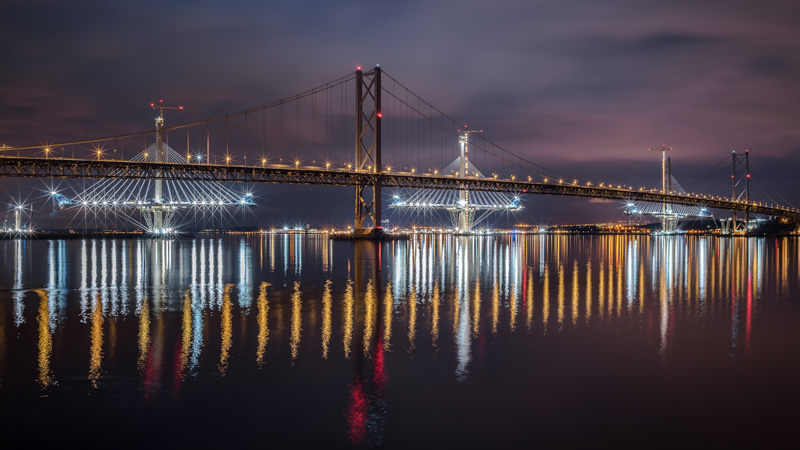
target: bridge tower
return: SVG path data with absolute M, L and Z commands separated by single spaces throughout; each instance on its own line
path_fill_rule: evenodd
M 745 149 L 745 153 L 737 155 L 735 151 L 732 152 L 732 200 L 737 201 L 745 200 L 749 206 L 749 183 L 750 179 L 749 164 L 749 151 Z M 749 207 L 747 211 L 743 212 L 739 211 L 733 211 L 731 221 L 731 233 L 734 234 L 738 231 L 742 231 L 748 234 L 750 228 Z
M 373 70 L 365 73 L 359 67 L 356 72 L 356 116 L 355 171 L 374 174 L 373 182 L 369 185 L 357 185 L 355 193 L 355 219 L 354 228 L 357 235 L 367 234 L 371 224 L 372 234 L 381 232 L 381 179 L 380 175 L 382 170 L 381 153 L 381 66 L 376 66 Z
M 662 155 L 662 185 L 661 194 L 672 194 L 672 188 L 671 163 L 670 158 L 666 157 L 666 152 L 673 149 L 664 145 L 659 149 L 648 149 L 651 150 L 661 151 Z M 661 221 L 661 232 L 664 234 L 672 234 L 676 231 L 677 227 L 678 218 L 669 203 L 664 202 L 659 214 Z
M 151 228 L 151 232 L 158 234 L 163 233 L 168 226 L 174 210 L 168 206 L 163 204 L 163 181 L 161 171 L 156 171 L 156 176 L 154 182 L 154 198 L 153 205 L 148 207 L 143 208 L 146 220 Z M 167 162 L 163 144 L 163 128 L 164 122 L 163 111 L 169 109 L 182 110 L 183 106 L 177 107 L 169 107 L 163 105 L 163 100 L 157 105 L 151 102 L 151 108 L 160 110 L 160 115 L 155 120 L 157 129 L 156 138 L 156 162 L 160 163 Z M 152 218 L 151 220 L 147 212 L 152 212 Z M 166 221 L 164 220 L 166 213 Z
M 459 232 L 463 233 L 467 233 L 471 231 L 473 221 L 475 213 L 475 209 L 470 207 L 470 192 L 466 189 L 459 189 L 459 199 L 455 211 L 457 215 L 457 220 L 455 220 Z M 459 178 L 467 178 L 469 169 L 468 157 L 469 143 L 469 134 L 480 131 L 474 130 L 467 130 L 465 129 L 459 140 L 460 146 L 460 165 L 458 174 Z

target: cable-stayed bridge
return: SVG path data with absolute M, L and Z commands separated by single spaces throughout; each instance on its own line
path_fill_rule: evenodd
M 800 219 L 800 211 L 770 199 L 751 199 L 748 165 L 746 194 L 734 172 L 733 196 L 685 191 L 663 181 L 661 189 L 576 179 L 543 167 L 497 145 L 446 115 L 377 67 L 367 72 L 360 71 L 291 97 L 232 114 L 165 128 L 162 106 L 155 130 L 106 138 L 0 148 L 0 177 L 72 178 L 98 181 L 72 195 L 53 192 L 64 207 L 126 209 L 129 216 L 138 211 L 146 221 L 147 230 L 162 232 L 172 227 L 172 211 L 202 211 L 209 208 L 250 206 L 254 202 L 246 189 L 237 194 L 226 183 L 268 183 L 346 186 L 355 187 L 354 230 L 365 233 L 380 231 L 384 188 L 392 189 L 390 207 L 400 210 L 447 210 L 459 230 L 467 232 L 489 214 L 520 210 L 523 197 L 532 194 L 614 199 L 625 203 L 630 213 L 647 212 L 661 218 L 667 232 L 679 206 L 706 213 L 711 209 Z

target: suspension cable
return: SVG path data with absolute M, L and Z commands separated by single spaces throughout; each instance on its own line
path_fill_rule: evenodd
M 260 106 L 205 120 L 161 129 L 165 132 L 220 121 L 267 109 L 301 99 L 315 94 L 324 90 L 332 88 L 348 82 L 355 79 L 355 74 L 349 74 L 336 80 L 302 92 L 293 96 L 271 102 Z M 50 144 L 49 147 L 92 143 L 109 141 L 113 139 L 123 139 L 132 137 L 143 136 L 157 133 L 157 130 L 148 130 L 143 132 L 112 136 L 104 138 Z M 41 148 L 45 146 L 40 144 L 38 145 L 32 145 L 0 148 L 0 151 L 8 151 L 34 149 Z
M 767 184 L 785 203 L 793 208 L 795 207 L 789 202 L 781 195 L 779 190 L 775 189 L 770 183 L 768 178 L 763 176 L 763 175 L 758 168 L 759 167 L 754 167 L 758 173 L 759 176 L 765 180 Z M 763 192 L 769 197 L 769 195 L 760 188 L 759 183 L 754 183 Z M 773 203 L 778 203 L 773 201 Z

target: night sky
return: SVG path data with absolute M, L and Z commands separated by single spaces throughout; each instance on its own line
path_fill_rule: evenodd
M 754 198 L 774 201 L 800 206 L 797 174 L 800 169 L 800 3 L 793 1 L 637 1 L 347 2 L 155 2 L 23 1 L 5 0 L 0 7 L 0 144 L 21 145 L 130 133 L 152 128 L 154 113 L 148 103 L 159 100 L 187 106 L 172 125 L 234 112 L 295 94 L 352 72 L 357 65 L 381 67 L 448 115 L 483 131 L 485 137 L 513 152 L 552 169 L 580 178 L 656 187 L 660 182 L 660 156 L 647 148 L 670 145 L 676 179 L 690 178 L 735 152 L 750 149 Z M 300 222 L 344 224 L 352 220 L 352 189 L 315 187 L 258 186 L 259 224 Z M 619 203 L 529 196 L 515 221 L 569 223 L 621 220 Z M 1 181 L 0 203 L 41 187 L 43 181 Z M 718 194 L 730 194 L 730 181 L 718 176 Z

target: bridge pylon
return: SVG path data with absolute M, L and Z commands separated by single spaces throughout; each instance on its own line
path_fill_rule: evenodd
M 674 234 L 677 230 L 678 220 L 678 216 L 674 213 L 672 205 L 662 201 L 660 213 L 655 214 L 660 218 L 661 224 L 661 228 L 660 233 L 669 235 Z M 662 156 L 662 182 L 661 193 L 667 195 L 673 195 L 671 168 L 671 163 L 670 158 L 666 156 L 666 152 L 672 150 L 664 145 L 661 148 L 649 149 L 651 151 L 660 151 Z
M 142 208 L 147 223 L 150 228 L 150 232 L 158 235 L 173 231 L 170 223 L 174 213 L 174 207 L 163 204 L 163 174 L 159 169 L 156 173 L 154 184 L 154 198 L 153 205 Z M 151 103 L 151 108 L 160 110 L 160 115 L 155 119 L 157 131 L 156 134 L 156 162 L 162 163 L 168 161 L 164 151 L 163 140 L 163 132 L 164 120 L 163 111 L 169 109 L 182 110 L 183 106 L 177 107 L 169 107 L 163 105 L 163 100 L 158 104 Z M 152 211 L 152 218 L 147 214 Z
M 381 233 L 381 174 L 382 170 L 381 153 L 381 68 L 377 65 L 373 70 L 365 73 L 359 67 L 356 73 L 356 112 L 355 171 L 363 173 L 370 173 L 375 175 L 370 184 L 357 184 L 355 192 L 355 219 L 354 228 L 356 234 L 367 234 L 370 228 L 375 233 Z
M 466 189 L 459 189 L 459 199 L 456 208 L 452 209 L 450 213 L 454 215 L 455 220 L 453 220 L 457 228 L 457 232 L 466 234 L 471 232 L 475 214 L 475 208 L 471 203 L 470 192 Z M 468 130 L 465 128 L 459 139 L 460 149 L 460 166 L 457 175 L 461 178 L 465 179 L 469 177 L 469 163 L 468 159 L 469 145 L 469 135 L 473 133 L 482 132 L 482 130 Z

